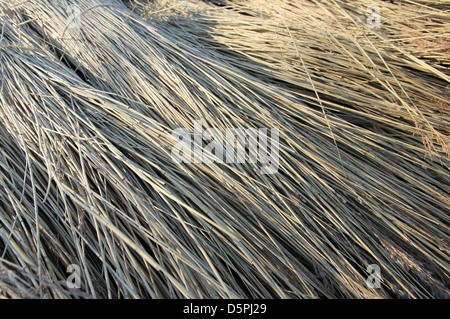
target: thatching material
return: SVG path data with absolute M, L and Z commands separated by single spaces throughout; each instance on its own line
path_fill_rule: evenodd
M 119 1 L 79 0 L 83 15 L 81 33 L 67 29 L 66 0 L 52 1 L 29 1 L 1 7 L 10 20 L 3 19 L 0 55 L 2 79 L 0 96 L 1 132 L 0 250 L 3 266 L 14 272 L 8 280 L 0 278 L 0 284 L 10 297 L 26 296 L 24 292 L 41 297 L 74 297 L 63 285 L 67 264 L 82 265 L 82 292 L 95 297 L 198 297 L 202 298 L 259 297 L 448 297 L 449 160 L 445 153 L 448 112 L 435 116 L 424 102 L 429 89 L 436 93 L 447 85 L 437 71 L 368 44 L 363 48 L 353 39 L 307 30 L 312 18 L 297 19 L 280 12 L 283 22 L 211 8 L 191 22 L 180 16 L 175 25 L 164 17 L 144 21 Z M 281 162 L 277 175 L 260 175 L 255 164 L 175 164 L 170 157 L 172 131 L 180 126 L 191 129 L 196 119 L 202 119 L 205 127 L 280 127 Z M 369 289 L 365 282 L 367 265 L 375 263 L 382 267 L 383 287 L 378 290 Z M 376 70 L 351 64 L 366 57 Z M 226 26 L 241 26 L 243 36 L 232 36 Z M 425 148 L 422 139 L 433 137 L 437 143 Z M 302 38 L 290 47 L 285 46 L 296 37 Z M 335 42 L 334 48 L 319 40 Z M 18 291 L 9 288 L 20 281 Z M 398 96 L 403 90 L 410 98 Z
M 442 66 L 431 67 L 417 57 L 416 50 L 408 50 L 409 47 L 395 45 L 385 39 L 384 33 L 390 32 L 389 37 L 398 34 L 408 34 L 413 31 L 402 30 L 396 20 L 403 16 L 396 13 L 393 5 L 383 6 L 382 17 L 382 29 L 371 30 L 365 26 L 366 20 L 365 10 L 372 2 L 362 1 L 324 6 L 296 1 L 283 1 L 279 2 L 255 0 L 251 1 L 235 1 L 227 14 L 222 13 L 227 9 L 210 7 L 200 1 L 183 5 L 178 0 L 173 7 L 172 2 L 163 1 L 165 6 L 154 8 L 172 28 L 178 28 L 180 34 L 194 45 L 201 44 L 220 52 L 224 50 L 221 44 L 234 53 L 220 56 L 235 66 L 259 74 L 268 80 L 283 81 L 297 94 L 307 94 L 314 104 L 344 112 L 346 120 L 371 126 L 374 122 L 382 126 L 386 125 L 422 135 L 425 143 L 431 146 L 435 143 L 449 155 L 449 129 L 448 84 L 449 78 Z M 436 54 L 442 53 L 438 61 L 448 60 L 448 50 L 444 51 L 449 29 L 444 12 L 435 16 L 434 23 L 427 27 L 432 35 L 427 34 L 427 40 L 444 44 L 435 48 Z M 430 8 L 414 19 L 420 30 L 424 29 L 430 13 L 437 10 Z M 155 20 L 155 16 L 146 14 L 152 9 L 141 4 L 136 11 Z M 176 15 L 169 15 L 167 8 L 179 9 Z M 448 82 L 435 81 L 441 77 Z M 192 15 L 180 16 L 185 11 Z M 361 117 L 356 111 L 364 112 Z M 407 13 L 414 10 L 408 7 Z

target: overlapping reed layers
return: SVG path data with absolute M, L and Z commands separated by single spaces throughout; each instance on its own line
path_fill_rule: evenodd
M 51 1 L 8 1 L 1 4 L 2 20 L 0 56 L 2 77 L 0 99 L 1 124 L 0 287 L 5 297 L 125 297 L 184 298 L 277 297 L 290 298 L 339 297 L 448 297 L 448 258 L 450 186 L 448 148 L 449 97 L 442 94 L 450 81 L 444 70 L 405 51 L 400 53 L 389 43 L 380 44 L 362 22 L 348 20 L 346 2 L 304 2 L 279 1 L 263 15 L 255 2 L 208 4 L 190 2 L 191 12 L 148 15 L 144 3 L 94 0 L 78 1 L 82 14 L 80 31 L 67 28 L 67 9 L 71 1 Z M 194 121 L 201 118 L 206 128 L 280 128 L 280 166 L 277 174 L 261 175 L 254 164 L 176 164 L 171 160 L 172 131 L 180 126 L 192 130 Z M 66 266 L 75 263 L 82 267 L 81 291 L 66 289 Z M 366 283 L 368 264 L 379 264 L 383 276 L 382 289 L 370 289 Z M 321 12 L 338 12 L 340 32 L 326 19 L 318 20 Z M 342 31 L 345 27 L 370 34 L 361 41 Z M 430 97 L 438 99 L 441 109 L 437 109 Z

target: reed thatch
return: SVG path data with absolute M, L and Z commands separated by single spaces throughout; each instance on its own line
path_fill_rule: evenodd
M 448 7 L 441 1 L 402 1 L 400 5 L 380 1 L 281 1 L 151 1 L 87 0 L 75 1 L 81 10 L 81 29 L 67 28 L 67 8 L 75 2 L 64 0 L 13 0 L 0 3 L 1 20 L 0 61 L 0 296 L 18 298 L 239 298 L 449 298 L 450 112 L 448 41 Z M 195 163 L 178 165 L 171 159 L 172 131 L 180 127 L 193 130 L 194 121 L 201 119 L 205 128 L 280 128 L 280 165 L 277 174 L 261 175 L 256 164 Z M 366 7 L 374 2 L 382 8 L 382 29 L 369 29 L 366 24 Z M 76 291 L 66 286 L 68 264 L 81 265 L 82 287 Z M 366 267 L 372 263 L 381 266 L 382 288 L 368 288 Z

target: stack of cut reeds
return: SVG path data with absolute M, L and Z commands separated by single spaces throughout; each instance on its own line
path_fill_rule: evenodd
M 444 52 L 418 55 L 410 41 L 393 36 L 415 26 L 401 22 L 391 5 L 380 1 L 390 22 L 383 30 L 370 30 L 362 18 L 369 1 L 219 1 L 190 1 L 178 2 L 77 0 L 81 12 L 80 29 L 68 28 L 68 7 L 75 4 L 68 0 L 10 1 L 0 3 L 1 19 L 0 62 L 0 296 L 22 298 L 122 297 L 129 298 L 382 298 L 395 297 L 418 298 L 449 297 L 449 221 L 450 205 L 449 140 L 450 97 L 444 94 L 450 81 Z M 279 128 L 280 164 L 276 174 L 260 175 L 258 164 L 208 163 L 177 164 L 171 159 L 172 131 L 181 127 L 193 132 L 195 120 L 202 120 L 204 128 Z M 425 15 L 433 14 L 434 29 L 450 16 L 445 8 L 426 1 L 423 15 L 411 16 L 427 27 Z M 382 285 L 378 290 L 367 286 L 367 267 L 373 263 L 381 267 Z M 80 265 L 81 289 L 67 288 L 67 265 Z M 401 6 L 411 14 L 414 4 L 407 2 Z M 442 39 L 435 29 L 429 39 Z

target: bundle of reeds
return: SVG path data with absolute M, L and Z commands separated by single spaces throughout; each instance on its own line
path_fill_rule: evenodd
M 320 12 L 347 10 L 342 3 L 277 1 L 276 18 L 250 7 L 253 1 L 216 8 L 213 4 L 190 3 L 194 10 L 190 17 L 171 6 L 155 10 L 149 15 L 145 9 L 150 3 L 92 0 L 78 1 L 81 13 L 81 29 L 68 29 L 66 9 L 72 1 L 9 1 L 2 4 L 0 123 L 0 292 L 9 297 L 37 297 L 216 298 L 249 297 L 263 298 L 370 297 L 448 297 L 448 258 L 450 183 L 448 148 L 448 97 L 439 97 L 445 108 L 440 114 L 433 113 L 426 98 L 442 90 L 449 81 L 444 71 L 392 52 L 368 37 L 362 42 L 324 26 L 314 29 L 308 28 Z M 197 119 L 207 128 L 279 128 L 280 162 L 277 174 L 261 175 L 255 163 L 175 163 L 171 157 L 173 130 L 182 127 L 192 132 Z M 65 286 L 67 264 L 81 266 L 81 290 L 73 291 Z M 384 280 L 380 289 L 372 289 L 366 285 L 366 267 L 378 263 Z M 301 18 L 293 12 L 294 5 L 308 14 Z
M 163 1 L 164 6 L 146 7 L 142 2 L 134 1 L 133 5 L 139 5 L 137 11 L 143 16 L 168 23 L 170 28 L 177 28 L 192 45 L 201 44 L 219 52 L 225 48 L 234 53 L 220 56 L 235 66 L 251 72 L 259 72 L 261 77 L 278 82 L 282 81 L 297 94 L 317 105 L 322 105 L 329 109 L 340 109 L 345 106 L 345 118 L 360 125 L 377 123 L 381 128 L 386 125 L 422 135 L 426 144 L 435 144 L 449 155 L 448 124 L 449 114 L 448 101 L 449 89 L 448 84 L 449 78 L 445 71 L 445 61 L 449 59 L 448 52 L 444 50 L 449 31 L 444 8 L 436 14 L 433 23 L 428 23 L 428 17 L 438 9 L 411 5 L 407 12 L 422 8 L 423 13 L 413 18 L 418 30 L 427 30 L 426 38 L 435 43 L 434 52 L 441 55 L 435 59 L 444 63 L 440 65 L 431 59 L 422 62 L 424 54 L 418 55 L 417 49 L 409 50 L 409 46 L 395 44 L 401 40 L 389 39 L 396 35 L 404 37 L 405 42 L 420 41 L 409 35 L 413 32 L 408 24 L 402 30 L 399 25 L 404 17 L 395 12 L 396 5 L 390 4 L 382 7 L 382 29 L 372 29 L 367 26 L 365 10 L 372 2 L 366 1 L 339 2 L 333 5 L 326 1 L 321 4 L 296 1 L 275 1 L 254 0 L 223 2 L 227 7 L 206 6 L 202 1 L 195 2 Z M 163 16 L 156 19 L 151 9 Z M 169 13 L 176 9 L 177 14 Z

